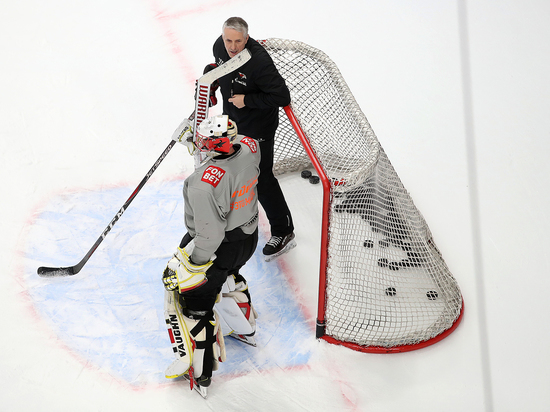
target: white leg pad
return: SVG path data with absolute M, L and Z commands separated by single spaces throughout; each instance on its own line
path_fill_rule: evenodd
M 166 324 L 172 347 L 176 360 L 166 369 L 165 376 L 168 378 L 175 378 L 182 375 L 187 372 L 193 361 L 193 346 L 191 337 L 176 297 L 176 292 L 172 291 L 165 291 L 165 299 L 164 303 L 165 317 Z
M 215 329 L 216 341 L 214 344 L 214 362 L 213 369 L 214 371 L 218 370 L 219 362 L 224 362 L 226 359 L 226 354 L 224 338 L 223 333 L 220 322 L 220 317 L 218 313 L 214 309 L 214 312 L 216 323 Z
M 254 335 L 256 328 L 256 319 L 258 315 L 253 306 L 250 302 L 246 294 L 241 291 L 247 288 L 246 282 L 240 282 L 236 285 L 234 276 L 229 276 L 222 288 L 221 299 L 216 303 L 215 308 L 219 315 L 221 328 L 224 335 L 236 334 L 239 335 Z
M 220 315 L 223 334 L 226 335 L 233 333 L 248 335 L 254 333 L 256 328 L 256 322 L 257 314 L 253 307 L 249 302 L 247 296 L 241 292 L 231 292 L 222 295 L 221 301 L 214 306 Z

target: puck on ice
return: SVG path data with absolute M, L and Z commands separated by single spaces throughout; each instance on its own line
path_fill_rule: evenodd
M 438 295 L 437 291 L 428 291 L 426 294 L 429 300 L 436 300 L 438 296 Z
M 388 265 L 389 269 L 392 270 L 396 271 L 399 270 L 399 263 L 397 262 L 390 262 Z
M 321 179 L 317 176 L 312 175 L 312 176 L 309 177 L 309 182 L 312 184 L 318 184 L 320 180 Z
M 376 262 L 378 262 L 378 266 L 383 267 L 387 267 L 388 265 L 388 260 L 385 258 L 381 258 Z
M 385 248 L 389 247 L 389 243 L 388 240 L 379 240 L 379 245 L 381 248 Z
M 374 244 L 374 242 L 373 241 L 369 239 L 370 240 L 365 240 L 363 244 L 363 246 L 369 248 L 373 248 Z
M 312 172 L 308 170 L 303 170 L 301 173 L 301 177 L 305 179 L 309 179 L 312 175 Z
M 387 287 L 385 291 L 386 295 L 391 296 L 395 296 L 396 294 L 396 289 L 393 287 Z

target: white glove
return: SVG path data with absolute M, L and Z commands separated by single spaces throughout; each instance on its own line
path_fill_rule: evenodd
M 193 141 L 193 129 L 192 131 L 193 122 L 186 118 L 180 124 L 176 129 L 172 135 L 172 139 L 187 146 L 191 154 L 194 152 L 195 148 Z
M 181 293 L 197 288 L 207 282 L 206 272 L 213 263 L 211 260 L 204 264 L 200 265 L 197 265 L 190 261 L 190 256 L 186 250 L 178 247 L 177 251 L 173 258 L 168 263 L 163 275 L 163 282 L 167 290 L 172 291 L 177 289 Z

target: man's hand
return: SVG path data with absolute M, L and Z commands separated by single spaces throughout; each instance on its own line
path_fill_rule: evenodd
M 235 95 L 234 95 L 228 99 L 229 102 L 234 104 L 237 108 L 241 109 L 241 108 L 245 107 L 245 105 L 244 101 L 245 95 L 243 94 L 237 94 Z

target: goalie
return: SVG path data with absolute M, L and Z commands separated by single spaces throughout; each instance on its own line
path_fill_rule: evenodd
M 185 180 L 183 189 L 184 203 L 184 218 L 187 231 L 174 256 L 168 263 L 163 275 L 165 290 L 165 317 L 176 360 L 167 368 L 166 377 L 173 378 L 184 375 L 206 397 L 206 389 L 211 383 L 212 372 L 217 369 L 218 362 L 226 360 L 223 335 L 230 334 L 236 338 L 254 346 L 255 320 L 257 315 L 252 306 L 246 282 L 238 270 L 253 256 L 258 240 L 258 216 L 257 183 L 260 157 L 259 146 L 253 139 L 237 134 L 237 126 L 226 114 L 205 119 L 199 126 L 196 141 L 192 142 L 193 134 L 190 121 L 184 120 L 174 133 L 174 139 L 188 146 L 192 154 L 196 149 L 208 155 L 207 159 Z

